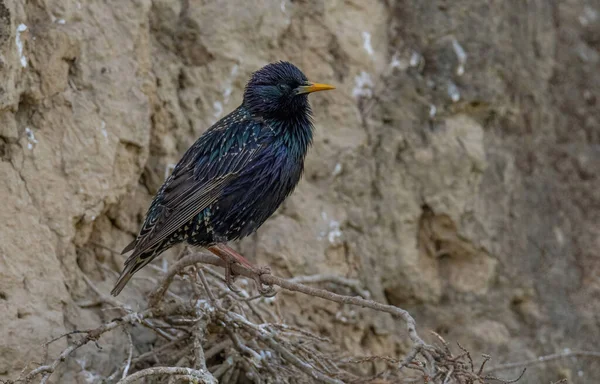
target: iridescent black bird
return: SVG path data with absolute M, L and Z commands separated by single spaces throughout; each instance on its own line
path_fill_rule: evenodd
M 189 148 L 160 189 L 150 205 L 143 225 L 136 239 L 124 249 L 123 254 L 133 250 L 111 294 L 118 295 L 133 275 L 161 253 L 174 245 L 185 241 L 191 245 L 205 247 L 226 261 L 226 269 L 229 285 L 231 262 L 239 262 L 255 271 L 254 266 L 226 245 L 228 241 L 239 239 L 252 233 L 264 223 L 294 189 L 302 175 L 305 155 L 312 141 L 313 129 L 308 93 L 333 89 L 330 85 L 309 82 L 304 74 L 293 63 L 280 62 L 267 65 L 253 74 L 245 89 L 242 105 L 216 123 Z

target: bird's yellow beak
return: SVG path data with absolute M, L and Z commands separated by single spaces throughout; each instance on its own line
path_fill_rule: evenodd
M 335 87 L 331 85 L 319 83 L 316 83 L 308 82 L 308 85 L 298 87 L 298 94 L 302 94 L 315 92 L 320 91 L 331 90 L 335 89 Z

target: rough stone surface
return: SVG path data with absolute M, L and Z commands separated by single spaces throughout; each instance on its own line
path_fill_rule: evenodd
M 151 198 L 183 151 L 210 125 L 240 103 L 243 87 L 251 72 L 272 60 L 293 60 L 311 79 L 337 84 L 338 90 L 312 96 L 317 134 L 301 185 L 283 207 L 254 235 L 237 245 L 248 257 L 271 266 L 283 277 L 329 272 L 362 280 L 374 298 L 407 308 L 416 318 L 422 335 L 430 329 L 474 352 L 491 354 L 495 363 L 515 361 L 569 349 L 597 349 L 600 338 L 600 129 L 600 2 L 593 0 L 486 2 L 478 0 L 433 1 L 251 0 L 245 8 L 225 0 L 138 0 L 132 1 L 0 0 L 0 229 L 0 379 L 13 377 L 29 362 L 43 360 L 42 343 L 71 329 L 92 327 L 106 319 L 102 312 L 77 307 L 77 301 L 94 297 L 81 278 L 84 272 L 108 293 L 123 259 L 102 247 L 119 250 L 133 238 Z M 358 354 L 381 353 L 395 356 L 407 348 L 404 327 L 385 316 L 294 295 L 283 295 L 277 299 L 289 322 L 315 329 Z M 124 338 L 117 334 L 102 339 L 103 351 L 88 345 L 66 368 L 62 382 L 92 382 L 122 360 Z M 567 376 L 574 383 L 600 382 L 600 364 L 582 358 L 561 360 L 531 369 L 522 383 L 551 382 Z M 134 279 L 122 296 L 131 305 L 140 303 L 148 282 Z M 62 341 L 50 345 L 51 355 L 64 348 Z M 139 343 L 152 343 L 151 337 L 140 335 Z

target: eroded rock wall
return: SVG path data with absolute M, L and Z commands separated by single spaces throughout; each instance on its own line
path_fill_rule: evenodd
M 600 2 L 579 0 L 510 2 L 452 1 L 301 1 L 269 0 L 245 2 L 185 0 L 91 1 L 20 1 L 0 0 L 0 226 L 0 378 L 12 377 L 28 362 L 42 360 L 41 343 L 71 329 L 94 327 L 106 317 L 102 312 L 79 308 L 75 303 L 94 297 L 81 278 L 85 272 L 107 293 L 123 260 L 107 249 L 121 250 L 136 232 L 150 199 L 181 154 L 210 125 L 240 103 L 243 87 L 251 72 L 272 60 L 292 60 L 313 80 L 337 84 L 337 91 L 311 96 L 316 122 L 316 141 L 306 161 L 306 175 L 293 196 L 258 232 L 238 245 L 245 254 L 285 277 L 326 272 L 360 279 L 376 299 L 398 305 L 413 312 L 424 335 L 429 328 L 477 353 L 490 353 L 496 362 L 520 360 L 569 348 L 595 349 L 600 338 L 600 262 L 597 253 L 600 236 L 600 111 L 597 100 L 600 89 Z M 403 327 L 384 316 L 292 295 L 278 299 L 288 321 L 321 332 L 352 351 L 397 355 L 407 345 Z M 65 378 L 84 381 L 111 371 L 124 342 L 118 337 L 103 339 L 103 351 L 87 346 L 80 359 L 69 364 Z M 524 383 L 548 382 L 566 375 L 574 384 L 600 380 L 598 366 L 581 359 L 555 362 L 530 372 Z M 141 302 L 145 281 L 138 281 L 126 289 L 122 299 L 134 305 Z M 60 341 L 51 345 L 50 354 L 65 346 Z

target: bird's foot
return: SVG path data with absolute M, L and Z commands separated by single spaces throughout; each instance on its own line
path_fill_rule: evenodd
M 241 290 L 233 284 L 238 275 L 233 272 L 232 267 L 232 265 L 237 262 L 229 257 L 225 262 L 225 282 L 229 289 L 234 292 L 240 294 Z
M 271 274 L 271 269 L 267 266 L 260 266 L 262 267 L 243 265 L 246 269 L 250 270 L 251 274 L 249 278 L 255 282 L 258 293 L 265 297 L 270 297 L 275 296 L 276 292 L 272 284 L 263 283 L 262 276 L 266 274 Z M 236 293 L 241 293 L 241 290 L 233 284 L 238 275 L 232 270 L 232 265 L 238 262 L 232 259 L 226 266 L 225 272 L 226 282 L 229 288 Z
M 262 275 L 271 275 L 271 268 L 268 266 L 264 266 L 256 268 L 255 275 L 253 278 L 257 286 L 257 289 L 260 294 L 265 297 L 272 297 L 276 294 L 276 290 L 274 288 L 272 284 L 266 284 L 262 279 Z
M 275 291 L 272 285 L 266 284 L 262 281 L 261 276 L 265 274 L 270 274 L 271 270 L 268 266 L 260 267 L 255 266 L 244 257 L 228 246 L 224 244 L 218 244 L 207 248 L 213 253 L 225 261 L 225 276 L 227 286 L 234 292 L 239 293 L 241 290 L 233 285 L 233 282 L 236 276 L 232 270 L 232 266 L 234 263 L 238 263 L 243 266 L 251 272 L 251 277 L 256 283 L 258 292 L 263 296 L 270 297 L 274 295 Z

